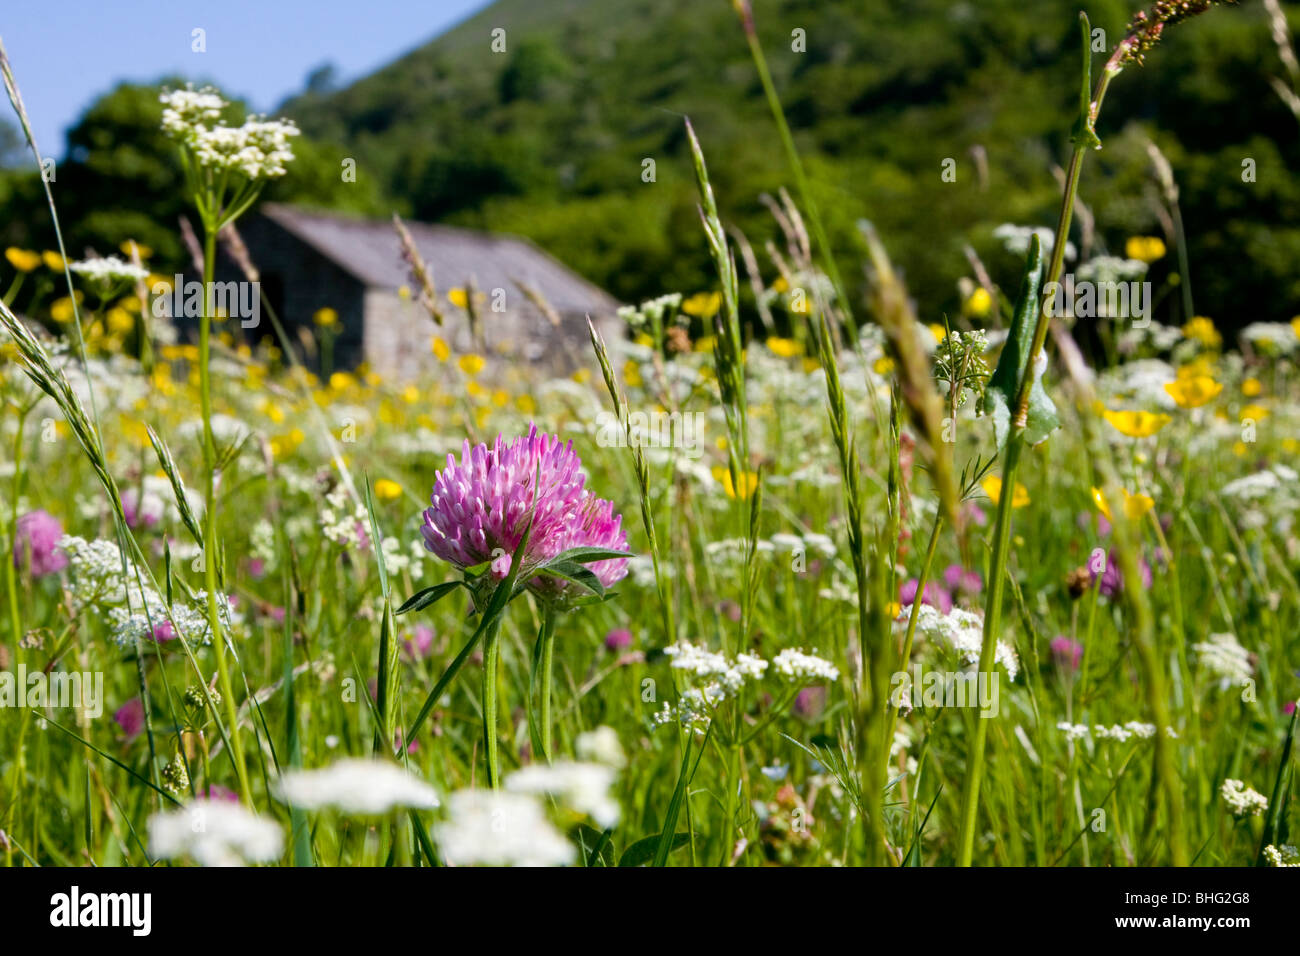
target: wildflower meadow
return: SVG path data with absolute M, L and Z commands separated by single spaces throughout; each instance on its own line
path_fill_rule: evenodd
M 695 204 L 671 240 L 711 263 L 709 282 L 619 304 L 607 321 L 563 314 L 570 338 L 531 357 L 483 342 L 493 291 L 445 274 L 401 215 L 384 227 L 401 245 L 401 352 L 421 359 L 414 375 L 343 358 L 352 334 L 337 306 L 283 315 L 241 237 L 269 192 L 307 174 L 295 121 L 245 112 L 214 85 L 172 82 L 148 104 L 179 179 L 189 254 L 180 269 L 125 231 L 117 248 L 68 248 L 57 179 L 40 190 L 56 239 L 46 247 L 9 246 L 0 265 L 0 539 L 0 861 L 11 867 L 759 867 L 1276 867 L 1300 865 L 1295 777 L 1300 658 L 1300 308 L 1294 286 L 1223 317 L 1196 313 L 1179 197 L 1180 159 L 1152 146 L 1147 192 L 1170 228 L 1109 237 L 1112 253 L 1093 233 L 1091 170 L 1121 125 L 1119 88 L 1160 82 L 1159 56 L 1190 23 L 1246 15 L 1247 3 L 1158 0 L 1100 45 L 1086 11 L 1060 20 L 1071 53 L 1052 66 L 1078 95 L 1058 119 L 1059 175 L 1042 165 L 1055 217 L 998 226 L 996 263 L 956 246 L 961 295 L 954 310 L 921 311 L 892 236 L 864 218 L 846 236 L 822 219 L 832 202 L 793 134 L 759 1 L 734 0 L 732 23 L 785 175 L 760 238 L 732 228 L 733 154 L 710 148 L 712 120 L 676 116 Z M 23 77 L 0 46 L 0 72 L 33 169 L 42 166 Z M 1197 269 L 1232 271 L 1238 248 Z M 1296 60 L 1283 9 L 1276 40 Z M 1296 176 L 1292 168 L 1258 168 L 1259 178 Z M 222 261 L 242 270 L 223 291 Z

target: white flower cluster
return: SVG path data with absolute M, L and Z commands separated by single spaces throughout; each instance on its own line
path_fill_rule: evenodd
M 103 258 L 95 258 L 69 264 L 69 269 L 94 281 L 110 285 L 121 280 L 143 280 L 148 278 L 149 273 L 147 269 L 126 262 L 115 256 Z
M 1300 475 L 1286 465 L 1277 465 L 1270 469 L 1265 469 L 1232 481 L 1225 485 L 1221 490 L 1223 496 L 1247 501 L 1270 497 L 1287 485 L 1294 484 Z
M 164 106 L 162 128 L 172 138 L 181 142 L 190 150 L 199 166 L 209 169 L 238 171 L 251 180 L 278 178 L 286 173 L 286 166 L 294 157 L 289 140 L 300 132 L 292 122 L 252 116 L 239 128 L 222 125 L 220 118 L 228 103 L 211 87 L 200 91 L 187 90 L 165 91 L 159 97 Z
M 1258 792 L 1244 784 L 1241 780 L 1225 779 L 1220 787 L 1220 795 L 1234 817 L 1259 816 L 1268 809 L 1268 799 Z
M 1098 725 L 1072 724 L 1068 722 L 1061 722 L 1056 725 L 1058 730 L 1062 731 L 1068 740 L 1078 740 L 1095 738 L 1099 740 L 1107 739 L 1124 742 L 1134 737 L 1141 739 L 1150 739 L 1156 735 L 1156 725 L 1135 721 L 1130 721 L 1122 725 L 1116 724 L 1110 726 Z M 1176 738 L 1177 734 L 1171 726 L 1167 731 L 1167 737 Z
M 923 603 L 918 614 L 917 631 L 930 638 L 944 642 L 960 655 L 966 664 L 978 664 L 983 638 L 983 618 L 981 614 L 960 608 L 954 608 L 946 615 L 930 605 Z M 1019 669 L 1019 661 L 1015 650 L 1004 641 L 998 640 L 995 652 L 995 662 L 1002 665 L 1013 682 Z M 911 604 L 902 608 L 901 619 L 907 620 L 911 612 Z
M 206 591 L 196 591 L 193 604 L 178 599 L 174 601 L 169 612 L 166 602 L 141 573 L 138 580 L 135 562 L 124 557 L 115 543 L 105 539 L 87 541 L 79 537 L 64 535 L 57 544 L 68 556 L 73 606 L 79 610 L 94 606 L 104 610 L 111 637 L 119 646 L 129 646 L 138 640 L 153 639 L 157 629 L 168 623 L 191 643 L 210 643 L 211 637 L 206 610 Z M 218 611 L 223 625 L 228 632 L 242 623 L 242 616 L 231 607 L 229 598 L 218 598 Z
M 1300 348 L 1300 338 L 1292 324 L 1277 322 L 1256 322 L 1247 325 L 1239 333 L 1240 340 L 1247 342 L 1258 352 L 1271 356 L 1288 355 Z
M 448 818 L 434 827 L 434 835 L 447 862 L 456 866 L 481 865 L 534 867 L 561 866 L 574 862 L 575 849 L 550 821 L 535 798 L 522 793 L 469 789 L 452 793 L 447 802 Z
M 254 524 L 250 530 L 249 537 L 249 553 L 251 557 L 262 561 L 267 570 L 272 570 L 275 565 L 276 554 L 275 539 L 275 530 L 271 523 L 265 519 L 261 519 Z
M 220 800 L 199 800 L 179 809 L 158 813 L 149 818 L 149 855 L 155 859 L 189 858 L 203 866 L 239 866 L 245 863 L 271 862 L 280 857 L 283 847 L 283 834 L 280 826 L 274 821 L 258 816 L 237 803 Z
M 612 827 L 617 823 L 620 813 L 618 803 L 611 797 L 609 792 L 617 772 L 613 767 L 602 764 L 559 760 L 550 765 L 531 764 L 509 775 L 505 781 L 505 790 L 510 793 L 538 796 L 548 795 L 573 810 L 589 816 L 602 828 Z
M 416 538 L 404 544 L 402 538 L 388 536 L 383 539 L 382 548 L 386 566 L 389 574 L 400 574 L 409 572 L 413 579 L 418 580 L 424 575 L 424 559 L 429 553 L 424 547 L 421 539 Z
M 1268 845 L 1264 851 L 1264 856 L 1272 867 L 1300 867 L 1300 849 L 1291 845 Z
M 773 662 L 774 671 L 786 681 L 803 684 L 837 680 L 840 672 L 831 662 L 811 654 L 806 654 L 800 649 L 785 649 L 778 653 Z
M 56 545 L 68 556 L 74 606 L 80 608 L 94 604 L 119 604 L 126 600 L 128 581 L 134 589 L 134 563 L 124 558 L 117 544 L 105 539 L 87 540 L 76 536 L 64 535 Z
M 612 728 L 603 725 L 593 730 L 580 734 L 575 741 L 575 750 L 580 759 L 593 762 L 620 769 L 626 765 L 626 758 L 616 732 Z
M 326 496 L 326 507 L 322 508 L 319 514 L 319 521 L 321 532 L 327 539 L 346 548 L 364 545 L 368 540 L 369 515 L 365 507 L 357 501 L 348 509 L 349 496 L 345 488 L 340 485 Z
M 673 660 L 671 666 L 690 675 L 692 683 L 681 690 L 676 704 L 666 703 L 652 719 L 657 726 L 677 721 L 686 728 L 701 734 L 707 729 L 714 710 L 723 702 L 738 695 L 746 683 L 763 679 L 770 669 L 787 683 L 799 686 L 838 679 L 839 672 L 830 662 L 797 649 L 783 649 L 771 663 L 758 656 L 741 652 L 733 660 L 722 654 L 680 641 L 663 652 Z
M 276 796 L 284 802 L 303 809 L 336 808 L 345 813 L 366 816 L 378 816 L 397 808 L 429 809 L 441 806 L 436 791 L 426 782 L 393 763 L 369 759 L 343 759 L 325 768 L 310 770 L 290 770 L 281 775 L 275 786 Z
M 1028 251 L 1031 239 L 1035 234 L 1039 237 L 1044 256 L 1050 255 L 1053 249 L 1055 236 L 1053 230 L 1047 227 L 1028 227 L 1008 223 L 998 226 L 993 232 L 993 236 L 1001 240 L 1007 251 L 1017 256 L 1025 256 Z M 1066 245 L 1065 258 L 1073 260 L 1077 255 L 1074 245 L 1068 241 Z
M 1194 644 L 1193 648 L 1197 653 L 1200 664 L 1215 678 L 1220 682 L 1220 689 L 1226 689 L 1231 686 L 1241 686 L 1250 680 L 1253 674 L 1253 669 L 1248 652 L 1232 633 L 1216 633 L 1209 635 L 1208 641 Z

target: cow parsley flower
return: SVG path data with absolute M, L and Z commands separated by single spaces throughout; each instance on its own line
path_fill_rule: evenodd
M 175 859 L 188 858 L 203 866 L 239 866 L 245 863 L 272 862 L 282 854 L 283 834 L 278 824 L 253 813 L 239 804 L 223 800 L 198 800 L 185 807 L 155 814 L 148 821 L 150 856 L 156 859 Z
M 378 816 L 397 808 L 429 809 L 440 806 L 438 795 L 432 786 L 401 767 L 386 761 L 353 758 L 341 760 L 325 768 L 308 770 L 290 770 L 281 775 L 275 785 L 276 796 L 284 802 L 303 809 L 336 808 L 344 813 L 364 816 Z
M 141 281 L 147 279 L 149 275 L 148 270 L 122 260 L 114 255 L 104 258 L 94 258 L 68 264 L 70 270 L 96 283 L 110 287 L 121 281 Z
M 199 167 L 220 172 L 238 172 L 251 181 L 273 179 L 285 175 L 287 164 L 295 158 L 289 141 L 300 132 L 292 122 L 252 115 L 239 127 L 225 126 L 220 117 L 229 104 L 212 87 L 198 91 L 188 88 L 184 90 L 165 91 L 159 96 L 163 106 L 162 130 L 171 138 L 181 143 Z
M 981 653 L 983 638 L 983 618 L 981 614 L 960 608 L 953 608 L 946 614 L 927 604 L 922 604 L 918 615 L 917 631 L 935 640 L 942 642 L 958 653 L 967 664 L 977 664 Z M 995 662 L 1004 667 L 1013 682 L 1018 674 L 1019 660 L 1015 650 L 1004 641 L 999 640 L 996 645 Z M 903 607 L 901 618 L 906 619 L 911 612 L 910 606 Z
M 455 866 L 483 865 L 537 867 L 566 865 L 574 861 L 575 849 L 547 818 L 537 800 L 528 794 L 471 789 L 454 792 L 448 799 L 448 819 L 434 826 L 434 835 L 448 863 Z
M 602 828 L 611 827 L 617 823 L 620 813 L 618 803 L 608 794 L 617 772 L 614 768 L 603 764 L 559 760 L 550 765 L 532 764 L 509 775 L 505 780 L 506 792 L 536 795 L 549 795 L 572 810 L 589 816 Z
M 1269 844 L 1264 851 L 1264 856 L 1272 867 L 1300 867 L 1300 849 L 1291 845 L 1276 846 Z
M 1241 780 L 1225 779 L 1220 787 L 1220 796 L 1234 817 L 1259 816 L 1268 809 L 1268 799 L 1258 792 L 1244 784 Z
M 839 671 L 833 664 L 826 660 L 793 648 L 780 651 L 773 662 L 773 670 L 785 681 L 805 684 L 823 681 L 836 681 L 839 676 Z
M 1226 689 L 1232 686 L 1242 686 L 1253 677 L 1253 668 L 1248 651 L 1240 645 L 1235 635 L 1228 633 L 1217 633 L 1209 635 L 1208 641 L 1194 644 L 1193 648 L 1197 653 L 1200 664 L 1211 676 L 1219 681 L 1220 689 Z

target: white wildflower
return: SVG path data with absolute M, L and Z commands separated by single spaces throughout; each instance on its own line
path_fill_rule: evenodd
M 1236 779 L 1224 779 L 1220 789 L 1220 796 L 1234 817 L 1258 816 L 1268 809 L 1268 799 L 1258 792 Z
M 526 794 L 477 790 L 461 790 L 448 797 L 448 820 L 435 826 L 435 837 L 448 863 L 457 866 L 480 865 L 505 866 L 560 866 L 573 862 L 575 855 L 574 848 L 548 820 L 536 799 Z
M 1200 664 L 1211 676 L 1219 681 L 1220 689 L 1226 689 L 1231 686 L 1241 686 L 1253 677 L 1253 669 L 1248 652 L 1232 633 L 1217 633 L 1209 635 L 1208 641 L 1194 644 L 1193 648 L 1197 653 Z
M 283 838 L 281 827 L 274 821 L 260 817 L 237 803 L 220 800 L 199 800 L 177 810 L 157 813 L 149 818 L 149 855 L 156 859 L 174 859 L 189 858 L 203 866 L 239 866 L 245 863 L 272 862 L 282 854 Z
M 595 762 L 619 769 L 626 765 L 626 758 L 616 732 L 608 726 L 603 725 L 592 730 L 581 734 L 575 740 L 575 749 L 578 756 L 583 760 Z
M 1272 867 L 1300 867 L 1300 849 L 1291 845 L 1276 846 L 1271 844 L 1264 849 L 1264 856 Z
M 806 654 L 800 649 L 791 648 L 780 651 L 773 662 L 773 670 L 785 680 L 795 683 L 809 683 L 823 681 L 834 681 L 838 679 L 839 671 L 832 663 L 813 654 Z
M 350 758 L 341 760 L 325 768 L 312 770 L 290 770 L 281 775 L 275 787 L 278 798 L 284 802 L 303 809 L 335 808 L 345 813 L 367 816 L 382 815 L 395 808 L 429 809 L 440 805 L 436 791 L 427 783 L 401 767 L 386 761 Z
M 513 793 L 552 796 L 559 802 L 573 810 L 589 816 L 603 829 L 617 824 L 620 815 L 618 803 L 608 794 L 617 773 L 613 767 L 601 764 L 559 760 L 550 765 L 532 764 L 510 774 L 505 780 L 505 791 Z

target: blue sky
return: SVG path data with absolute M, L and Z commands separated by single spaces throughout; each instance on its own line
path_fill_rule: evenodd
M 231 95 L 246 98 L 255 109 L 266 112 L 303 87 L 308 72 L 325 63 L 334 64 L 345 82 L 370 72 L 419 45 L 488 4 L 488 0 L 114 0 L 71 0 L 53 3 L 5 1 L 0 7 L 0 34 L 10 58 L 42 153 L 59 157 L 64 153 L 64 133 L 95 98 L 122 80 L 151 81 L 172 73 L 216 83 Z M 197 27 L 206 31 L 206 53 L 191 52 L 191 31 Z M 12 118 L 7 100 L 0 97 L 5 119 Z

